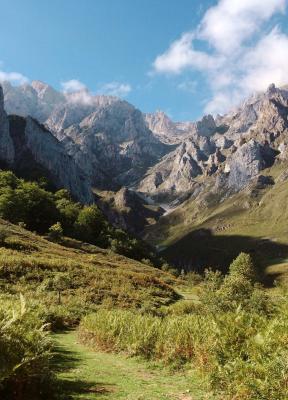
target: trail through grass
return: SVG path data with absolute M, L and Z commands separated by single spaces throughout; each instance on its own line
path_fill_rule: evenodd
M 128 358 L 124 355 L 97 352 L 93 352 L 77 342 L 77 337 L 75 331 L 63 332 L 53 335 L 56 346 L 56 353 L 54 362 L 58 380 L 57 387 L 57 399 L 62 400 L 74 399 L 121 400 L 194 400 L 210 399 L 204 394 L 203 383 L 194 371 L 172 372 L 163 368 L 152 366 L 148 363 L 134 358 Z

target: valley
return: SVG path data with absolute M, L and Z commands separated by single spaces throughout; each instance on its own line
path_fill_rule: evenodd
M 288 184 L 288 88 L 270 85 L 266 92 L 257 93 L 227 115 L 214 117 L 208 114 L 196 122 L 174 122 L 162 112 L 146 115 L 127 102 L 113 96 L 93 95 L 85 89 L 70 93 L 59 92 L 43 82 L 35 81 L 16 86 L 4 82 L 0 90 L 0 393 L 2 400 L 85 399 L 202 400 L 206 399 L 245 400 L 287 400 L 287 334 L 288 232 L 286 228 Z
M 3 0 L 1 4 L 0 43 L 0 400 L 288 400 L 288 31 L 288 0 L 158 0 L 88 0 L 80 2 L 76 0 Z

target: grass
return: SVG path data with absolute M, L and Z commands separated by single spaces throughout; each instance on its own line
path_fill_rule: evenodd
M 160 270 L 106 250 L 70 239 L 64 239 L 62 244 L 53 243 L 24 229 L 4 221 L 0 219 L 0 230 L 5 232 L 5 238 L 0 247 L 0 278 L 1 296 L 12 300 L 19 297 L 19 293 L 23 294 L 29 306 L 43 307 L 44 318 L 49 322 L 57 323 L 57 320 L 62 320 L 66 325 L 77 323 L 83 314 L 101 307 L 140 308 L 144 310 L 153 308 L 173 302 L 179 297 L 171 286 L 176 281 L 173 276 Z M 61 297 L 61 305 L 58 304 L 58 294 L 56 290 L 49 288 L 49 280 L 53 280 L 57 275 L 66 274 L 69 278 L 69 285 L 62 290 Z
M 52 335 L 57 346 L 54 361 L 59 382 L 56 398 L 60 400 L 74 399 L 121 400 L 192 400 L 209 399 L 209 395 L 205 394 L 206 390 L 205 383 L 196 372 L 189 370 L 173 373 L 167 369 L 159 368 L 155 365 L 150 364 L 139 359 L 129 358 L 122 354 L 114 354 L 102 352 L 92 352 L 86 347 L 78 343 L 75 331 L 64 332 Z

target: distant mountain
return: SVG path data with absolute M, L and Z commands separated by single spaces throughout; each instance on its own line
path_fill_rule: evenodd
M 104 189 L 110 188 L 115 189 L 125 185 L 130 185 L 141 177 L 146 171 L 148 167 L 158 162 L 161 157 L 169 151 L 170 147 L 164 144 L 155 137 L 146 125 L 142 113 L 127 102 L 111 96 L 92 96 L 85 90 L 68 94 L 59 93 L 44 83 L 34 80 L 30 85 L 14 86 L 4 82 L 5 108 L 8 113 L 20 115 L 25 117 L 29 115 L 36 119 L 43 124 L 61 141 L 67 152 L 90 178 L 93 186 Z
M 68 187 L 80 201 L 92 201 L 91 186 L 101 199 L 103 191 L 109 191 L 107 204 L 104 196 L 103 209 L 122 226 L 131 226 L 137 218 L 135 210 L 139 210 L 139 218 L 132 228 L 133 231 L 141 231 L 149 219 L 156 225 L 160 215 L 169 213 L 184 202 L 197 201 L 200 207 L 206 207 L 209 196 L 216 198 L 219 203 L 241 191 L 261 175 L 263 171 L 276 163 L 285 162 L 288 156 L 288 87 L 277 88 L 272 84 L 266 92 L 253 95 L 236 109 L 223 116 L 204 116 L 200 121 L 174 122 L 161 111 L 151 114 L 143 114 L 132 105 L 118 98 L 109 96 L 92 96 L 86 89 L 75 93 L 60 93 L 41 81 L 16 87 L 6 82 L 3 86 L 6 113 L 16 115 L 8 118 L 2 107 L 0 118 L 1 131 L 0 140 L 0 158 L 22 170 L 27 164 L 27 155 L 51 174 L 57 186 Z
M 204 116 L 201 121 L 193 122 L 175 122 L 170 119 L 163 111 L 157 111 L 156 113 L 146 114 L 144 116 L 146 123 L 149 128 L 157 138 L 165 143 L 170 144 L 178 144 L 182 142 L 187 138 L 191 137 L 204 136 L 211 136 L 216 132 L 217 128 L 214 118 L 210 115 Z
M 218 116 L 213 128 L 212 117 L 207 117 L 197 124 L 201 129 L 192 129 L 190 124 L 190 135 L 186 132 L 181 142 L 175 150 L 164 156 L 160 162 L 152 167 L 138 185 L 138 190 L 156 199 L 160 197 L 168 199 L 178 198 L 185 193 L 191 196 L 197 196 L 206 189 L 208 185 L 217 193 L 223 192 L 227 196 L 242 189 L 264 169 L 273 165 L 276 160 L 282 160 L 287 158 L 288 110 L 288 90 L 271 85 L 267 92 L 253 96 L 232 112 L 222 117 Z M 171 125 L 162 115 L 161 120 L 166 123 L 157 123 L 150 118 L 151 128 L 165 136 L 174 137 L 171 133 Z M 174 135 L 178 135 L 176 129 Z

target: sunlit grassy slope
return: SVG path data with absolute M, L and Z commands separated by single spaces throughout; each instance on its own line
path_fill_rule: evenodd
M 159 245 L 165 255 L 177 265 L 189 268 L 201 268 L 209 266 L 226 266 L 241 251 L 249 251 L 264 267 L 279 264 L 277 271 L 270 268 L 269 273 L 282 274 L 288 271 L 287 264 L 282 262 L 288 255 L 288 180 L 284 178 L 287 165 L 277 164 L 271 168 L 263 171 L 263 175 L 267 175 L 273 177 L 275 184 L 262 189 L 248 188 L 221 202 L 216 198 L 211 200 L 208 207 L 196 201 L 187 201 L 184 205 L 165 217 L 147 231 L 147 238 L 153 243 Z
M 1 295 L 6 298 L 10 296 L 17 296 L 22 292 L 28 301 L 44 305 L 45 311 L 54 305 L 57 313 L 68 313 L 67 318 L 78 319 L 84 313 L 99 306 L 118 307 L 151 308 L 172 302 L 177 299 L 177 295 L 171 287 L 175 280 L 171 275 L 160 270 L 100 248 L 70 239 L 64 239 L 62 244 L 52 243 L 46 239 L 0 219 L 0 279 Z M 57 292 L 47 286 L 47 279 L 52 279 L 58 274 L 66 274 L 69 278 L 69 284 L 61 290 L 61 306 L 58 305 Z

